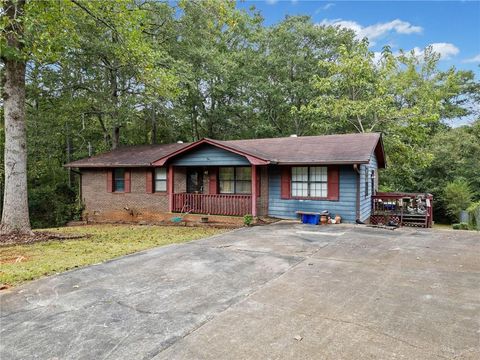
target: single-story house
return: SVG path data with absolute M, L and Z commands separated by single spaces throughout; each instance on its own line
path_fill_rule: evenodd
M 67 167 L 78 168 L 81 175 L 81 196 L 89 219 L 102 221 L 135 220 L 162 220 L 171 212 L 240 216 L 248 214 L 255 216 L 268 216 L 280 218 L 297 218 L 297 211 L 320 212 L 327 209 L 333 215 L 340 215 L 345 222 L 368 221 L 371 210 L 371 196 L 377 191 L 378 169 L 385 167 L 385 157 L 381 134 L 377 133 L 295 137 L 222 141 L 205 138 L 195 142 L 125 147 L 102 154 L 68 163 Z

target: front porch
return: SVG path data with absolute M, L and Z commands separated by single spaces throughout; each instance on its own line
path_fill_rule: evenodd
M 249 214 L 255 217 L 267 214 L 268 179 L 266 167 L 248 166 L 197 166 L 193 167 L 169 165 L 168 170 L 167 192 L 169 203 L 169 211 L 179 213 L 234 216 L 243 216 Z M 235 177 L 225 180 L 225 170 L 230 170 L 235 174 L 242 173 L 243 177 L 239 180 Z M 263 183 L 264 190 L 260 191 Z
M 267 167 L 268 161 L 252 156 L 232 148 L 205 139 L 181 149 L 153 163 L 154 166 L 166 167 L 168 169 L 167 182 L 168 208 L 170 212 L 235 216 L 250 214 L 255 217 L 260 215 L 266 215 L 267 210 L 265 206 L 268 201 L 268 182 Z M 261 191 L 262 183 L 265 188 Z
M 201 194 L 184 192 L 182 193 L 173 193 L 173 207 L 172 211 L 176 212 L 198 214 L 222 215 L 235 216 L 241 216 L 253 213 L 252 208 L 252 195 L 246 194 Z

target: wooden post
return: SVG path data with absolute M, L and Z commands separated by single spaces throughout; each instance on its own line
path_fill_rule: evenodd
M 168 204 L 168 206 L 169 212 L 173 212 L 174 206 L 174 169 L 173 165 L 169 165 L 168 167 L 167 184 Z
M 257 172 L 257 167 L 256 165 L 252 165 L 251 178 L 252 176 L 251 185 L 251 191 L 252 197 L 251 195 L 252 207 L 252 216 L 255 217 L 257 216 L 257 208 L 256 204 L 257 200 L 257 188 L 256 184 Z

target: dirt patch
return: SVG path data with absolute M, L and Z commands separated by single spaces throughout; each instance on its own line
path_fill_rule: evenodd
M 62 240 L 77 239 L 88 238 L 92 236 L 89 234 L 61 234 L 49 232 L 34 232 L 33 235 L 22 234 L 18 233 L 14 233 L 6 235 L 0 235 L 0 247 L 5 246 L 22 244 L 30 244 L 39 242 L 43 242 L 55 240 Z
M 15 255 L 1 259 L 0 260 L 0 264 L 6 264 L 19 263 L 24 262 L 29 260 L 29 257 L 26 257 L 22 255 Z

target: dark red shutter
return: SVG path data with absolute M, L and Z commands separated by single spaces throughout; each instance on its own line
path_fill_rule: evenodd
M 124 178 L 124 192 L 126 193 L 130 193 L 131 191 L 131 170 L 129 169 L 125 169 Z
M 281 167 L 281 198 L 283 199 L 287 199 L 291 198 L 291 167 L 289 166 L 285 166 Z
M 153 170 L 151 169 L 147 169 L 146 172 L 146 192 L 149 193 L 153 193 Z
M 209 194 L 217 194 L 218 190 L 217 182 L 218 174 L 218 168 L 213 168 L 209 169 Z
M 107 177 L 106 175 L 107 181 L 107 192 L 113 192 L 113 170 L 111 169 L 107 169 Z
M 339 198 L 339 168 L 336 164 L 332 166 L 328 166 L 328 197 L 327 195 L 328 200 L 338 200 Z

